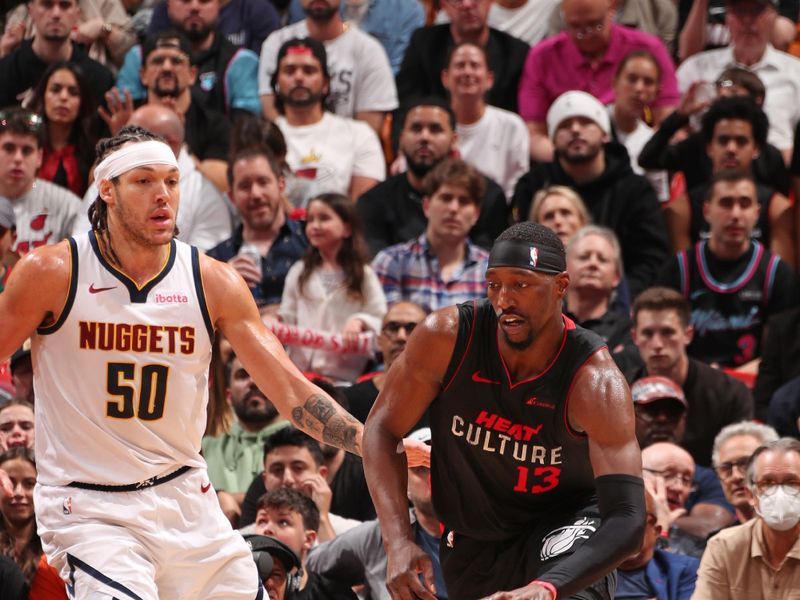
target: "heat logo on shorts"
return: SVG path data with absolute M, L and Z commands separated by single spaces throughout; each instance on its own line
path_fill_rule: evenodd
M 540 553 L 540 560 L 545 561 L 568 551 L 580 540 L 588 539 L 596 531 L 600 524 L 600 520 L 595 518 L 584 517 L 577 520 L 574 524 L 558 528 L 550 532 L 544 537 Z

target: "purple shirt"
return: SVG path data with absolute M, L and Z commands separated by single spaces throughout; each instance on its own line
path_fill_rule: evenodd
M 519 113 L 525 121 L 545 122 L 548 109 L 558 96 L 567 91 L 580 90 L 588 92 L 606 105 L 614 101 L 613 83 L 616 70 L 619 64 L 628 53 L 635 50 L 646 50 L 652 53 L 660 65 L 662 74 L 660 92 L 654 104 L 657 107 L 677 105 L 680 99 L 674 65 L 663 43 L 655 36 L 633 29 L 612 23 L 608 48 L 596 66 L 592 67 L 565 31 L 538 43 L 529 51 L 519 84 Z

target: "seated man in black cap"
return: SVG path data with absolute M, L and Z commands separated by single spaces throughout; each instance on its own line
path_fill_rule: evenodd
M 296 571 L 301 567 L 297 555 L 282 542 L 274 538 L 260 535 L 244 536 L 251 548 L 260 579 L 264 585 L 269 596 L 270 600 L 285 600 L 287 593 L 293 592 L 296 587 Z

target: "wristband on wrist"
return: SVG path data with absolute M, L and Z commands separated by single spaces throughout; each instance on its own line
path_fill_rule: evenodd
M 554 585 L 548 582 L 540 580 L 534 580 L 529 583 L 538 585 L 543 587 L 547 589 L 552 595 L 552 600 L 557 600 L 557 591 Z

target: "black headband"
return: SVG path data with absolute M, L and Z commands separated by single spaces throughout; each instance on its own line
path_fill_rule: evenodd
M 566 270 L 566 262 L 565 255 L 551 248 L 539 246 L 520 240 L 501 240 L 494 243 L 488 261 L 488 268 L 501 267 L 512 267 L 552 274 L 558 274 Z

